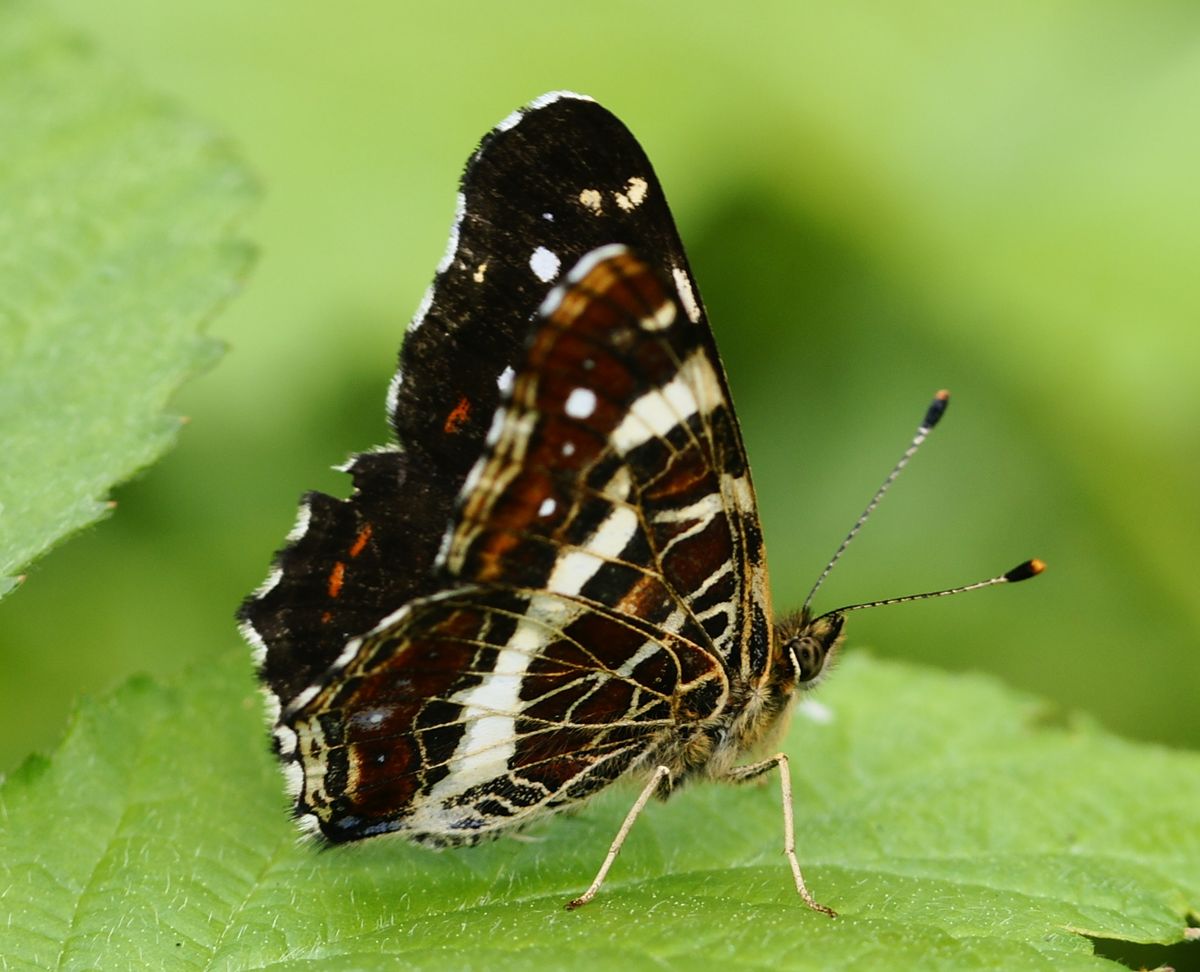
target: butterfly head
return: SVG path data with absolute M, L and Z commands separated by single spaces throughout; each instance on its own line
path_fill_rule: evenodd
M 844 637 L 844 615 L 835 612 L 814 618 L 802 613 L 781 623 L 778 630 L 779 644 L 785 668 L 790 668 L 797 689 L 808 689 L 814 687 L 828 670 L 831 662 Z

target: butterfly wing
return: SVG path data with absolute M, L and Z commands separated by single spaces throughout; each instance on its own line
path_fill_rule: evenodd
M 621 243 L 638 252 L 651 253 L 690 278 L 686 259 L 661 187 L 641 147 L 621 121 L 594 101 L 572 94 L 551 94 L 505 120 L 484 138 L 465 170 L 458 205 L 458 215 L 437 276 L 405 339 L 390 396 L 394 432 L 407 449 L 425 452 L 457 481 L 450 500 L 478 457 L 500 397 L 499 377 L 519 367 L 538 306 L 554 283 L 587 253 L 607 243 Z
M 321 676 L 354 638 L 409 601 L 441 590 L 447 579 L 433 565 L 457 495 L 479 455 L 505 384 L 521 363 L 537 308 L 555 281 L 584 254 L 605 243 L 619 242 L 660 259 L 689 301 L 689 311 L 703 320 L 681 243 L 656 176 L 638 142 L 616 117 L 587 97 L 555 92 L 512 114 L 484 138 L 466 166 L 447 252 L 409 328 L 389 395 L 389 416 L 400 445 L 357 455 L 347 464 L 355 490 L 347 501 L 312 492 L 304 498 L 298 520 L 266 583 L 242 605 L 239 615 L 245 636 L 256 648 L 262 678 L 271 698 L 283 707 Z
M 282 729 L 293 732 L 299 813 L 332 840 L 347 840 L 395 830 L 432 843 L 465 843 L 582 799 L 639 761 L 668 763 L 679 777 L 701 765 L 725 723 L 730 687 L 761 675 L 767 662 L 769 615 L 761 543 L 742 447 L 707 329 L 691 318 L 666 279 L 619 244 L 588 254 L 546 300 L 524 360 L 460 494 L 438 564 L 463 586 L 412 602 L 366 637 L 351 641 L 334 672 L 285 710 Z
M 410 602 L 387 626 L 351 643 L 345 665 L 309 698 L 303 696 L 283 714 L 280 732 L 291 732 L 292 745 L 280 748 L 295 789 L 297 815 L 305 827 L 337 843 L 401 830 L 411 839 L 436 845 L 468 844 L 527 821 L 532 815 L 576 803 L 615 779 L 650 748 L 655 736 L 672 728 L 682 687 L 698 702 L 719 699 L 725 684 L 718 665 L 681 639 L 611 612 L 586 609 L 576 601 L 540 591 L 466 588 Z M 605 659 L 615 651 L 630 660 L 619 669 L 610 669 Z
M 752 680 L 767 667 L 770 608 L 762 539 L 745 453 L 711 334 L 701 318 L 693 320 L 667 278 L 622 245 L 609 245 L 587 254 L 543 304 L 543 315 L 509 399 L 496 416 L 485 450 L 466 480 L 441 558 L 454 577 L 475 582 L 516 584 L 575 597 L 678 633 L 718 658 L 729 674 Z

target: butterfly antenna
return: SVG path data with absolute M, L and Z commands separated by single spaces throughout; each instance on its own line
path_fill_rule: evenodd
M 937 392 L 909 446 L 879 487 L 816 581 L 802 605 L 801 614 L 807 616 L 810 605 L 819 589 L 830 574 L 845 551 L 874 511 L 880 501 L 945 413 L 949 400 L 949 392 L 943 389 Z M 999 581 L 991 580 L 965 589 L 972 589 L 976 586 L 985 586 Z M 927 595 L 918 595 L 914 597 L 937 596 L 950 591 Z
M 1003 574 L 989 579 L 966 585 L 943 590 L 890 598 L 841 607 L 825 613 L 822 617 L 839 615 L 858 610 L 953 595 L 1006 583 L 1014 583 L 1029 579 L 1043 572 L 1046 567 L 1045 562 L 1035 558 L 1026 561 Z

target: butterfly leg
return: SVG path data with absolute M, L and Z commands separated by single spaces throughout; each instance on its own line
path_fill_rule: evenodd
M 784 851 L 793 873 L 796 889 L 808 907 L 831 917 L 836 917 L 836 912 L 815 900 L 807 889 L 795 851 L 794 819 L 789 764 L 787 754 L 780 753 L 759 762 L 735 768 L 721 779 L 733 783 L 750 782 L 778 766 L 780 775 L 784 828 Z
M 663 780 L 670 777 L 669 767 L 659 765 L 631 808 L 610 847 L 603 863 L 588 889 L 578 897 L 567 903 L 566 908 L 572 910 L 588 903 L 595 896 L 605 879 L 635 821 Z

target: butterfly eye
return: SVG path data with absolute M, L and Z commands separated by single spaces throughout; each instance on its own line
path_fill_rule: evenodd
M 831 656 L 842 639 L 843 618 L 838 613 L 819 618 L 808 624 L 786 642 L 786 649 L 791 658 L 796 675 L 797 684 L 802 685 L 814 683 L 824 674 Z
M 795 640 L 789 647 L 794 663 L 798 683 L 804 683 L 811 682 L 821 674 L 825 666 L 827 654 L 825 646 L 810 636 L 803 636 Z

